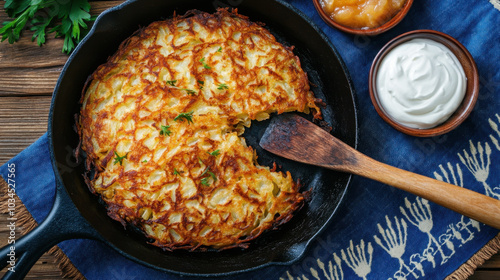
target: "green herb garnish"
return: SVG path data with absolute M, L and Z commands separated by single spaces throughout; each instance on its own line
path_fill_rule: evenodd
M 90 3 L 86 0 L 57 1 L 53 0 L 25 0 L 21 1 L 17 0 L 6 0 L 4 6 L 9 17 L 14 19 L 11 21 L 4 22 L 2 28 L 0 28 L 1 41 L 7 40 L 11 44 L 18 41 L 22 32 L 28 25 L 33 32 L 32 41 L 36 40 L 39 47 L 46 42 L 46 33 L 55 33 L 55 37 L 63 37 L 64 41 L 62 49 L 63 52 L 69 54 L 86 34 L 88 30 L 87 23 L 96 19 L 90 15 Z
M 208 181 L 209 177 L 204 177 L 206 178 L 202 178 L 200 181 L 200 183 L 206 186 L 209 186 L 210 184 Z
M 177 81 L 178 80 L 167 80 L 166 83 L 171 86 L 175 86 L 175 85 Z
M 211 67 L 205 63 L 205 59 L 204 57 L 200 59 L 199 62 L 201 62 L 204 68 L 207 69 L 211 69 Z
M 165 135 L 170 136 L 172 132 L 169 130 L 170 126 L 169 125 L 163 126 L 165 125 L 161 125 L 160 131 L 160 135 Z
M 205 177 L 200 180 L 201 184 L 208 186 L 209 184 L 209 179 L 210 177 L 215 181 L 217 180 L 216 176 L 213 172 L 209 171 L 209 168 L 206 168 L 202 174 L 201 173 L 200 177 L 206 175 L 204 174 L 208 174 L 209 176 L 209 177 Z
M 205 175 L 209 170 L 209 167 L 207 167 L 200 176 L 200 177 Z
M 203 89 L 204 83 L 204 81 L 198 80 L 197 83 L 199 84 L 199 88 L 200 90 Z
M 220 154 L 220 150 L 218 149 L 212 152 L 206 152 L 209 154 L 213 156 L 218 156 Z
M 189 123 L 193 123 L 192 116 L 193 118 L 193 111 L 192 111 L 188 113 L 181 113 L 173 119 L 175 120 L 173 121 L 177 121 L 183 119 L 184 119 Z
M 180 173 L 175 167 L 174 170 L 173 175 L 180 175 Z
M 191 89 L 182 89 L 186 91 L 188 95 L 195 95 L 196 93 L 196 91 Z
M 228 86 L 224 83 L 220 83 L 222 84 L 219 84 L 217 89 L 219 90 L 223 90 L 228 89 Z
M 123 156 L 119 156 L 119 155 L 115 150 L 114 153 L 117 156 L 114 159 L 114 164 L 120 163 L 118 164 L 122 165 L 123 161 L 123 159 L 127 159 L 126 158 L 128 154 L 128 153 Z
M 222 51 L 222 47 L 219 47 L 217 51 L 217 52 L 221 52 Z
M 209 174 L 211 178 L 212 177 L 214 180 L 215 181 L 216 181 L 216 177 L 214 173 L 210 171 L 210 169 L 208 166 L 200 176 L 201 177 L 205 175 L 205 174 Z
M 216 175 L 212 172 L 208 171 L 207 173 L 211 176 L 214 181 L 216 181 L 217 180 Z

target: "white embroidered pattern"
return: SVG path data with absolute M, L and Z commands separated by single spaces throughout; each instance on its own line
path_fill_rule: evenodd
M 351 268 L 356 274 L 358 276 L 364 280 L 366 280 L 366 276 L 371 272 L 371 266 L 373 250 L 372 244 L 368 242 L 367 251 L 365 251 L 365 245 L 364 240 L 361 240 L 359 245 L 354 246 L 354 245 L 351 239 L 350 245 L 346 250 L 346 254 L 342 248 L 341 252 L 342 258 L 349 268 Z M 368 253 L 368 258 L 367 260 L 366 253 Z
M 425 266 L 434 268 L 445 263 L 455 254 L 456 250 L 474 239 L 475 235 L 480 232 L 483 224 L 464 216 L 460 216 L 460 220 L 439 229 L 434 228 L 432 208 L 428 201 L 419 197 L 415 197 L 413 202 L 405 196 L 403 205 L 399 207 L 403 217 L 395 216 L 391 219 L 385 215 L 385 224 L 377 223 L 378 234 L 372 236 L 378 247 L 374 248 L 371 243 L 361 239 L 356 246 L 351 239 L 348 248 L 340 250 L 340 258 L 335 251 L 332 259 L 328 260 L 326 264 L 318 258 L 316 262 L 318 267 L 309 267 L 311 279 L 344 280 L 343 264 L 350 269 L 361 279 L 369 279 L 374 250 L 379 247 L 399 263 L 399 269 L 393 273 L 389 280 L 400 280 L 425 278 Z M 437 170 L 433 174 L 436 179 L 459 186 L 464 188 L 464 176 L 463 169 L 468 170 L 474 179 L 483 186 L 486 195 L 500 199 L 500 186 L 492 186 L 488 181 L 491 170 L 491 157 L 493 153 L 492 146 L 500 152 L 500 114 L 495 114 L 494 118 L 488 118 L 488 124 L 494 132 L 488 135 L 491 142 L 474 142 L 470 139 L 468 149 L 463 149 L 461 153 L 457 153 L 458 159 L 455 165 L 450 162 L 439 164 Z M 409 224 L 413 226 L 428 237 L 427 246 L 421 251 L 408 255 L 406 244 L 409 231 L 415 231 Z M 285 276 L 278 278 L 282 280 L 310 280 L 305 274 L 295 277 L 288 270 Z

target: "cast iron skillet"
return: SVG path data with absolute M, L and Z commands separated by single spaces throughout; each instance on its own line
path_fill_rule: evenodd
M 52 164 L 56 178 L 56 193 L 54 205 L 46 220 L 24 237 L 16 241 L 16 273 L 7 272 L 3 279 L 21 279 L 44 252 L 63 240 L 78 238 L 87 238 L 100 240 L 130 259 L 156 269 L 188 275 L 224 275 L 246 271 L 272 264 L 289 264 L 301 257 L 307 246 L 331 219 L 348 186 L 350 175 L 324 170 L 279 158 L 260 149 L 258 142 L 268 122 L 255 123 L 244 133 L 247 143 L 257 149 L 260 164 L 270 165 L 275 162 L 285 170 L 289 170 L 295 178 L 300 178 L 305 187 L 313 190 L 312 199 L 291 221 L 277 230 L 266 233 L 251 243 L 249 249 L 232 249 L 223 251 L 191 252 L 181 251 L 167 252 L 148 244 L 144 236 L 130 228 L 124 229 L 122 225 L 107 216 L 105 208 L 88 189 L 83 180 L 84 165 L 76 163 L 71 151 L 77 147 L 78 139 L 74 129 L 75 117 L 80 108 L 79 101 L 87 77 L 117 49 L 119 44 L 141 26 L 145 26 L 152 21 L 171 17 L 173 13 L 182 14 L 191 9 L 213 12 L 218 5 L 235 6 L 241 14 L 249 16 L 252 21 L 264 22 L 266 26 L 283 44 L 295 46 L 294 52 L 301 60 L 302 65 L 314 85 L 313 90 L 316 96 L 323 99 L 327 104 L 323 111 L 324 118 L 333 128 L 332 133 L 351 146 L 356 147 L 357 135 L 356 111 L 351 82 L 342 60 L 324 34 L 299 12 L 283 1 L 255 0 L 199 1 L 191 0 L 137 0 L 127 2 L 103 13 L 97 20 L 89 34 L 71 55 L 62 72 L 56 85 L 50 110 L 48 131 Z M 0 252 L 0 264 L 7 266 L 9 248 L 5 247 Z

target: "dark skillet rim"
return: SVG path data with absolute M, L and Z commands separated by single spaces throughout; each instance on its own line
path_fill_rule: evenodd
M 137 263 L 156 270 L 186 276 L 216 277 L 227 276 L 253 271 L 274 265 L 284 266 L 293 264 L 302 258 L 310 248 L 311 243 L 320 235 L 331 222 L 343 200 L 350 186 L 353 175 L 349 175 L 346 182 L 346 186 L 340 196 L 339 201 L 332 213 L 320 229 L 311 237 L 305 243 L 304 248 L 300 254 L 292 260 L 284 262 L 279 262 L 273 261 L 252 267 L 228 272 L 216 273 L 196 273 L 182 272 L 157 266 L 137 258 L 123 251 L 107 240 L 98 233 L 101 241 L 127 258 L 132 260 Z M 67 69 L 72 62 L 74 57 L 85 44 L 90 37 L 95 33 L 99 26 L 102 19 L 122 9 L 130 4 L 141 0 L 129 0 L 114 7 L 107 9 L 98 16 L 89 32 L 87 34 L 76 47 L 69 57 L 62 70 L 54 89 L 49 114 L 48 131 L 49 149 L 52 166 L 56 180 L 56 186 L 60 185 L 62 190 L 67 192 L 60 174 L 55 157 L 53 133 L 54 132 L 53 121 L 53 114 L 57 92 L 59 91 L 60 82 L 65 75 Z M 299 16 L 310 25 L 327 44 L 333 52 L 341 67 L 347 80 L 351 96 L 353 106 L 354 128 L 354 144 L 353 148 L 357 148 L 359 141 L 358 107 L 356 93 L 352 79 L 344 62 L 337 50 L 330 40 L 314 21 L 292 5 L 282 0 L 273 0 L 285 8 L 290 10 Z M 87 221 L 92 228 L 93 226 Z

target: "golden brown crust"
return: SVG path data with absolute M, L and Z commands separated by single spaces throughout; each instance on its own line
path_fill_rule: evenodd
M 89 188 L 106 202 L 109 216 L 125 225 L 131 224 L 143 230 L 148 237 L 156 240 L 152 243 L 167 250 L 180 249 L 195 249 L 207 246 L 218 248 L 242 247 L 265 231 L 288 221 L 294 212 L 302 206 L 305 198 L 289 173 L 276 172 L 258 165 L 255 151 L 239 136 L 250 121 L 268 118 L 270 113 L 294 111 L 307 112 L 311 109 L 319 119 L 321 115 L 307 78 L 291 48 L 283 47 L 266 29 L 234 11 L 220 9 L 214 14 L 192 11 L 165 21 L 156 22 L 140 30 L 120 45 L 119 50 L 89 78 L 82 100 L 82 107 L 78 125 L 82 149 L 86 154 L 86 167 L 96 173 L 92 178 L 87 178 Z

